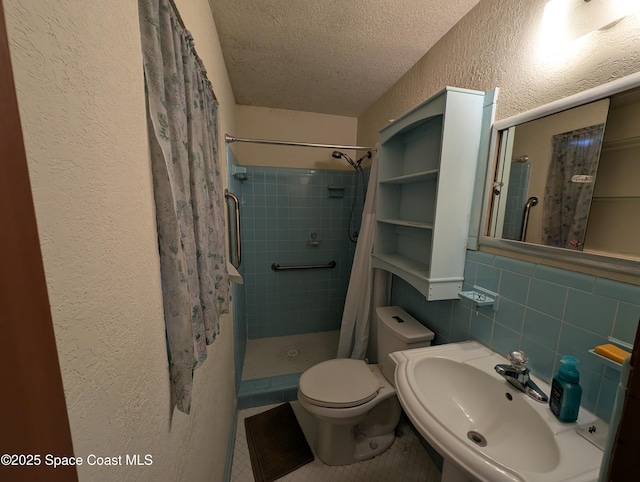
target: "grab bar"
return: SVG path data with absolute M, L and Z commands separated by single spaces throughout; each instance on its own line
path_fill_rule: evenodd
M 231 200 L 234 204 L 234 231 L 233 236 L 235 243 L 235 261 L 232 261 L 232 264 L 236 269 L 240 267 L 242 258 L 241 242 L 240 235 L 240 219 L 239 200 L 237 196 L 225 189 L 225 200 Z M 231 243 L 232 234 L 230 229 L 229 238 L 230 238 L 229 242 Z M 229 211 L 229 220 L 231 223 L 231 214 Z M 229 248 L 231 257 L 231 246 Z
M 538 205 L 538 198 L 534 196 L 528 199 L 525 207 L 524 214 L 523 225 L 521 234 L 521 238 L 520 240 L 524 242 L 526 238 L 528 224 L 531 207 Z
M 282 266 L 277 263 L 273 263 L 270 268 L 274 271 L 292 270 L 307 269 L 332 269 L 336 267 L 336 262 L 332 260 L 328 263 L 323 265 L 300 265 Z

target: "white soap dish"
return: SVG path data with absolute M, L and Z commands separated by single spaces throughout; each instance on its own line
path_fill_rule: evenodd
M 467 291 L 459 292 L 458 295 L 462 298 L 467 299 L 471 301 L 476 305 L 481 307 L 484 306 L 490 306 L 495 303 L 495 299 L 482 292 L 471 290 L 473 291 Z

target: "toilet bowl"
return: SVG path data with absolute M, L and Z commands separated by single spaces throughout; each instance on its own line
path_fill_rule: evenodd
M 299 404 L 317 420 L 317 430 L 315 445 L 317 455 L 326 465 L 345 465 L 372 458 L 387 450 L 395 440 L 395 429 L 399 422 L 402 411 L 394 387 L 394 363 L 389 356 L 392 351 L 428 346 L 435 335 L 431 331 L 398 307 L 383 307 L 376 310 L 378 328 L 378 355 L 379 365 L 369 364 L 362 360 L 341 358 L 324 361 L 305 371 L 300 378 L 298 393 Z
M 334 359 L 318 364 L 302 374 L 299 385 L 298 398 L 300 405 L 317 419 L 316 454 L 326 465 L 344 465 L 371 458 L 387 450 L 394 441 L 394 431 L 400 419 L 401 411 L 394 387 L 384 378 L 376 365 L 367 365 L 363 360 L 343 359 Z

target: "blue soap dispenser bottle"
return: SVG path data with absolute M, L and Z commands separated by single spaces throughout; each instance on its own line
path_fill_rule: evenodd
M 576 422 L 578 415 L 582 393 L 582 389 L 579 383 L 580 374 L 576 368 L 580 361 L 575 357 L 567 355 L 561 357 L 560 362 L 561 365 L 556 376 L 552 379 L 551 392 L 549 404 L 551 412 L 562 422 Z

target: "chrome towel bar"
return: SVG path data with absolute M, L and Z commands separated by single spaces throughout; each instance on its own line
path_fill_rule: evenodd
M 230 248 L 230 255 L 232 258 L 232 264 L 236 269 L 240 267 L 242 260 L 242 254 L 240 222 L 239 200 L 237 196 L 226 189 L 225 190 L 224 194 L 226 202 L 227 201 L 231 200 L 234 205 L 234 212 L 233 219 L 234 231 L 229 233 L 229 243 L 234 242 L 235 246 L 235 260 Z M 229 222 L 232 223 L 232 216 L 230 211 L 229 214 Z
M 307 269 L 332 269 L 336 267 L 336 262 L 333 260 L 326 264 L 314 265 L 298 265 L 282 266 L 277 263 L 273 263 L 270 268 L 274 271 L 292 270 Z
M 521 233 L 521 241 L 525 241 L 527 232 L 529 219 L 530 211 L 532 207 L 537 205 L 539 200 L 536 196 L 531 196 L 527 201 L 524 211 L 523 221 L 523 225 Z

